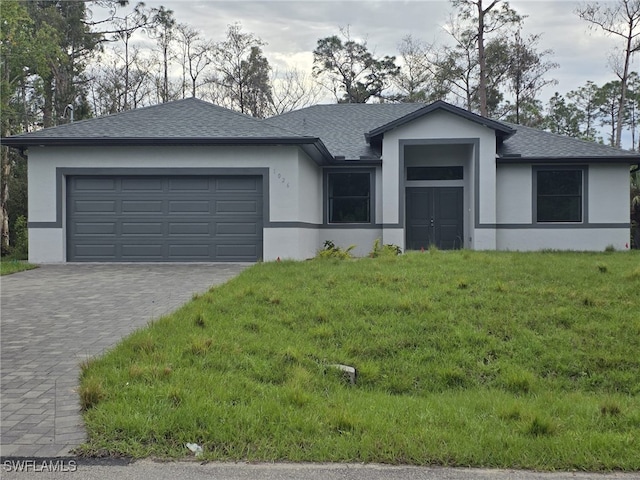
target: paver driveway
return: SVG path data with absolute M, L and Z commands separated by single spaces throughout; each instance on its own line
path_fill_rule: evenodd
M 152 320 L 172 311 L 190 299 L 194 293 L 207 291 L 211 286 L 222 283 L 239 273 L 249 264 L 63 264 L 42 266 L 37 269 L 1 277 L 0 386 L 0 435 L 2 456 L 49 457 L 70 455 L 70 450 L 85 440 L 85 431 L 79 411 L 79 404 L 76 392 L 80 362 L 107 349 L 131 332 Z

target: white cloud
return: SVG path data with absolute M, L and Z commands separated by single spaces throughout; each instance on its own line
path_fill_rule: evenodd
M 266 42 L 264 53 L 274 68 L 296 67 L 310 73 L 312 64 L 312 53 L 318 39 L 338 33 L 340 27 L 349 26 L 352 36 L 367 40 L 369 48 L 378 55 L 397 55 L 397 45 L 407 33 L 429 42 L 442 43 L 448 40 L 442 27 L 453 9 L 447 1 L 275 1 L 147 0 L 147 5 L 151 7 L 164 6 L 173 10 L 177 20 L 203 31 L 207 38 L 216 41 L 223 40 L 228 24 L 240 22 L 244 31 L 253 33 Z M 560 82 L 543 93 L 545 101 L 555 90 L 563 93 L 581 86 L 589 79 L 601 84 L 614 79 L 606 60 L 616 44 L 614 40 L 596 31 L 589 31 L 586 24 L 573 12 L 579 3 L 570 1 L 514 0 L 509 4 L 520 13 L 526 15 L 525 34 L 543 34 L 539 44 L 540 50 L 551 49 L 555 54 L 548 59 L 560 63 L 560 68 L 550 74 Z

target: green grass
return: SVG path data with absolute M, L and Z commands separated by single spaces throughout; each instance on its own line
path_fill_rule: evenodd
M 13 259 L 6 257 L 0 261 L 0 275 L 7 275 L 23 271 L 32 269 L 37 268 L 37 265 L 31 264 L 25 261 Z
M 322 260 L 257 264 L 226 284 L 197 297 L 174 314 L 154 321 L 148 328 L 135 333 L 103 357 L 82 366 L 81 389 L 90 441 L 82 447 L 83 454 L 174 457 L 189 455 L 185 442 L 202 444 L 205 459 L 232 460 L 347 461 L 543 469 L 640 470 L 640 252 L 597 253 L 504 253 L 431 251 L 394 257 L 340 261 Z M 327 364 L 350 364 L 358 369 L 357 385 L 352 386 Z

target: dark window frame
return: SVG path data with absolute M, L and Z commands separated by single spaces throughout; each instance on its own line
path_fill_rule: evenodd
M 567 225 L 583 224 L 587 221 L 588 175 L 588 167 L 583 165 L 577 166 L 566 165 L 558 166 L 534 166 L 532 173 L 532 202 L 533 212 L 532 219 L 534 224 L 546 225 L 551 224 L 569 224 Z M 579 193 L 540 193 L 539 176 L 540 172 L 580 172 L 580 186 Z M 541 213 L 540 202 L 543 199 L 555 199 L 559 201 L 564 198 L 568 201 L 579 199 L 579 218 L 568 216 L 564 218 L 552 218 L 546 217 L 540 218 Z
M 462 165 L 438 166 L 417 165 L 415 166 L 406 166 L 406 181 L 457 181 L 464 180 L 464 168 Z M 421 176 L 424 178 L 415 178 Z
M 351 168 L 347 169 L 337 168 L 326 169 L 324 173 L 324 214 L 323 216 L 324 224 L 334 226 L 357 225 L 371 225 L 375 223 L 375 169 L 360 168 L 356 169 Z M 366 174 L 369 178 L 369 188 L 368 195 L 356 195 L 350 196 L 340 195 L 336 197 L 332 192 L 332 176 L 342 174 Z M 336 198 L 343 199 L 367 199 L 367 208 L 368 220 L 340 221 L 334 221 L 332 217 L 332 206 L 333 202 Z

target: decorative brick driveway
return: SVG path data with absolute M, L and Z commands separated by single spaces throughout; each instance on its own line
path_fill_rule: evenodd
M 5 457 L 51 457 L 72 455 L 69 451 L 85 440 L 86 435 L 79 411 L 79 404 L 76 392 L 80 362 L 102 352 L 136 329 L 184 304 L 197 292 L 202 292 L 237 275 L 247 264 L 62 264 L 41 266 L 37 269 L 6 276 L 1 278 L 0 383 L 0 456 Z

